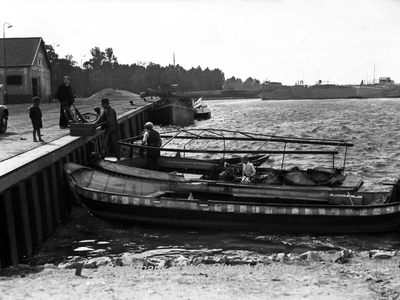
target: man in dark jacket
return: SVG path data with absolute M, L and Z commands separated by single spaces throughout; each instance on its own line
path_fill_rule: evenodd
M 70 83 L 70 77 L 68 76 L 64 76 L 63 81 L 64 79 L 64 84 L 60 85 L 56 94 L 56 97 L 60 103 L 60 116 L 59 123 L 60 129 L 64 129 L 68 127 L 69 121 L 72 117 L 69 112 L 71 110 L 69 110 L 71 106 L 74 102 L 74 96 Z
M 161 138 L 159 133 L 153 129 L 153 123 L 149 122 L 147 122 L 144 126 L 146 131 L 143 137 L 142 144 L 143 145 L 160 148 L 162 144 Z M 147 169 L 158 170 L 158 164 L 157 160 L 160 155 L 160 150 L 158 149 L 147 149 L 147 156 L 146 167 Z
M 109 105 L 109 99 L 106 98 L 101 100 L 101 103 L 104 110 L 102 115 L 96 123 L 98 124 L 97 130 L 105 129 L 105 132 L 103 138 L 101 149 L 101 157 L 104 159 L 107 153 L 107 147 L 109 142 L 111 142 L 111 145 L 115 152 L 117 160 L 118 162 L 120 159 L 120 149 L 118 144 L 119 136 L 117 117 L 116 111 Z

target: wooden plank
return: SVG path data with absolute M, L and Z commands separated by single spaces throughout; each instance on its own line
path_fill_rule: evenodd
M 82 158 L 81 147 L 80 147 L 75 150 L 76 154 L 77 163 L 80 164 L 82 164 Z
M 86 143 L 82 148 L 83 160 L 83 165 L 85 165 L 85 167 L 88 163 L 88 147 Z
M 10 190 L 6 190 L 3 195 L 4 203 L 4 207 L 6 219 L 8 236 L 10 253 L 11 263 L 13 266 L 17 266 L 19 262 L 18 256 L 19 258 L 18 252 L 16 235 L 14 219 L 14 215 L 12 205 L 11 198 L 11 194 Z
M 46 222 L 47 228 L 49 232 L 53 230 L 53 220 L 51 206 L 51 202 L 49 186 L 49 181 L 47 169 L 44 169 L 42 172 L 43 183 L 43 187 L 45 202 Z
M 71 161 L 77 163 L 76 153 L 76 149 L 75 151 L 72 151 L 70 155 L 71 155 Z
M 38 185 L 37 175 L 34 175 L 31 180 L 32 198 L 34 211 L 36 232 L 35 232 L 38 243 L 42 241 L 43 237 L 43 233 L 42 220 L 40 207 Z
M 19 196 L 17 200 L 19 202 L 21 210 L 21 214 L 22 218 L 21 217 L 23 231 L 24 239 L 23 247 L 25 252 L 24 255 L 28 256 L 32 254 L 32 242 L 30 225 L 30 221 L 29 217 L 28 208 L 26 189 L 26 185 L 25 181 L 21 181 L 19 185 L 18 184 Z
M 129 120 L 125 121 L 123 124 L 125 137 L 129 137 L 130 136 L 129 131 Z M 122 136 L 121 137 L 122 139 Z
M 132 136 L 136 135 L 134 133 L 134 118 L 132 118 L 128 120 L 129 128 L 129 132 L 128 130 L 129 136 Z
M 137 114 L 134 118 L 135 126 L 135 134 L 132 136 L 136 136 L 139 135 L 140 129 L 139 121 L 139 117 Z
M 144 126 L 144 122 L 145 124 L 142 112 L 140 115 L 139 113 L 138 120 L 138 129 L 139 133 L 143 130 L 141 130 Z
M 62 218 L 68 213 L 67 210 L 68 205 L 67 204 L 69 194 L 69 190 L 66 185 L 68 185 L 67 184 L 64 179 L 63 168 L 63 160 L 59 160 L 56 164 L 56 175 L 60 182 L 60 184 L 58 190 L 58 196 L 60 200 L 59 203 L 60 214 Z
M 55 163 L 54 165 L 53 163 L 50 168 L 50 172 L 52 184 L 52 196 L 54 205 L 55 215 L 55 220 L 58 224 L 59 223 L 61 222 L 60 211 L 60 207 L 59 202 L 63 200 L 58 196 L 60 196 L 58 192 L 58 187 L 62 185 L 62 183 L 61 178 L 57 176 Z

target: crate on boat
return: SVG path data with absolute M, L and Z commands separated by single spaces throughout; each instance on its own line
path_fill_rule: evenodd
M 87 123 L 72 123 L 70 126 L 70 135 L 73 136 L 91 136 L 96 135 L 97 131 L 96 128 L 98 125 L 99 124 Z
M 336 205 L 363 205 L 363 197 L 361 196 L 352 195 L 334 194 L 330 194 L 329 197 L 329 204 Z

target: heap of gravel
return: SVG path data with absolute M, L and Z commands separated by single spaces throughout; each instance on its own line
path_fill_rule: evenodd
M 90 98 L 139 98 L 141 97 L 137 94 L 124 90 L 115 90 L 111 88 L 106 88 L 96 93 L 89 97 Z

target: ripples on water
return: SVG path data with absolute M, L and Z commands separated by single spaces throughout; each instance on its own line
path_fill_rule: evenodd
M 245 100 L 232 100 L 204 101 L 212 111 L 212 119 L 203 121 L 197 121 L 193 126 L 197 128 L 210 128 L 236 130 L 282 136 L 289 136 L 320 139 L 325 138 L 343 140 L 354 144 L 354 147 L 348 149 L 346 164 L 346 173 L 365 177 L 364 190 L 375 191 L 382 190 L 381 182 L 393 180 L 399 176 L 400 140 L 400 99 L 344 99 L 342 100 L 297 100 L 275 101 Z M 327 163 L 326 157 L 316 156 L 304 156 L 299 163 L 301 168 L 307 168 Z M 344 154 L 342 151 L 335 159 L 339 168 L 343 163 Z M 281 161 L 281 155 L 271 157 L 272 163 Z M 288 162 L 287 168 L 292 165 Z
M 400 99 L 348 99 L 344 100 L 297 100 L 275 101 L 247 100 L 228 100 L 204 101 L 212 111 L 212 119 L 197 122 L 191 128 L 207 128 L 236 130 L 282 136 L 292 136 L 306 138 L 324 138 L 345 140 L 355 145 L 347 152 L 346 172 L 365 177 L 365 182 L 362 189 L 372 191 L 382 190 L 381 182 L 393 180 L 399 176 L 400 158 L 399 144 L 400 140 Z M 120 253 L 125 251 L 138 252 L 159 247 L 163 248 L 178 247 L 193 249 L 206 248 L 220 248 L 226 250 L 249 250 L 264 254 L 274 252 L 300 252 L 311 250 L 339 249 L 344 247 L 356 250 L 384 248 L 388 249 L 399 248 L 400 242 L 400 232 L 383 234 L 338 236 L 280 235 L 269 235 L 253 232 L 238 232 L 204 231 L 153 227 L 141 225 L 128 226 L 91 217 L 81 208 L 77 208 L 71 217 L 72 221 L 66 225 L 60 226 L 42 249 L 34 261 L 41 263 L 51 261 L 60 261 L 68 256 L 78 254 L 72 250 L 82 246 L 89 246 L 98 251 L 98 255 Z M 304 157 L 294 157 L 297 165 L 304 169 L 328 163 L 326 157 L 308 155 Z M 272 158 L 266 163 L 272 166 L 280 166 L 281 156 Z M 342 164 L 343 152 L 335 159 Z M 285 159 L 286 167 L 295 166 Z M 85 243 L 78 243 L 82 240 L 93 240 Z M 99 243 L 106 240 L 109 244 Z

